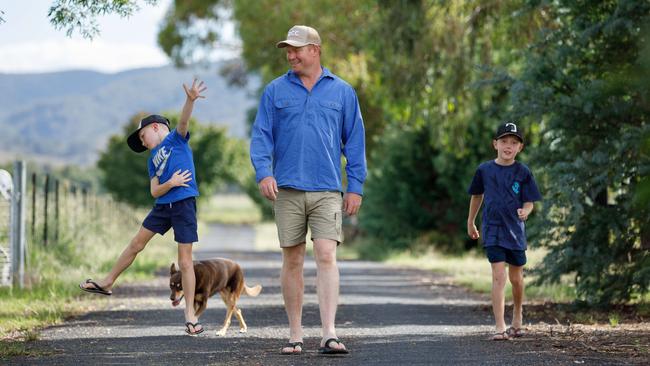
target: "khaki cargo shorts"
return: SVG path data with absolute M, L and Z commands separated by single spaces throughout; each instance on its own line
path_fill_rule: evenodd
M 343 241 L 342 226 L 342 193 L 329 191 L 319 192 L 311 192 L 280 188 L 274 203 L 274 211 L 280 245 L 282 247 L 291 247 L 306 242 L 307 228 L 311 229 L 311 239 L 328 239 L 335 240 L 339 244 Z

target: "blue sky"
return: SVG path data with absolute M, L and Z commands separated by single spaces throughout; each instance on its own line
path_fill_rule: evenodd
M 159 25 L 172 0 L 159 0 L 158 5 L 152 6 L 142 1 L 137 2 L 141 9 L 129 18 L 121 18 L 115 14 L 97 18 L 101 33 L 92 40 L 88 40 L 75 33 L 72 37 L 67 37 L 64 30 L 56 30 L 50 23 L 47 17 L 47 13 L 54 0 L 30 0 L 12 1 L 0 0 L 0 8 L 4 13 L 4 23 L 0 24 L 0 73 L 33 73 L 79 69 L 88 69 L 106 72 L 115 72 L 138 67 L 157 66 L 168 64 L 170 59 L 158 48 L 156 40 Z M 232 37 L 233 29 L 226 29 L 227 34 Z

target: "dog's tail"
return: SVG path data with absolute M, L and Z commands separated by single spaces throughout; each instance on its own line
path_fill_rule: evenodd
M 248 296 L 252 296 L 253 297 L 258 296 L 262 289 L 262 286 L 260 285 L 256 285 L 252 287 L 248 287 L 247 285 L 244 285 L 244 291 Z

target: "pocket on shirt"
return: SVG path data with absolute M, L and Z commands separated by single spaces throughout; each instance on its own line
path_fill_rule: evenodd
M 343 108 L 342 104 L 338 102 L 329 100 L 319 100 L 319 104 L 321 107 L 321 112 L 328 121 L 329 122 L 334 122 L 338 123 L 340 121 L 342 113 L 341 112 Z
M 284 130 L 293 130 L 297 124 L 299 119 L 299 115 L 302 113 L 302 109 L 300 107 L 302 104 L 302 100 L 295 98 L 281 98 L 274 100 L 274 104 L 276 116 L 276 122 L 278 125 L 278 127 Z
M 325 133 L 332 146 L 334 137 L 340 134 L 340 127 L 342 119 L 342 113 L 343 105 L 339 102 L 328 100 L 319 100 L 319 104 L 320 108 L 319 112 L 320 118 L 313 122 Z

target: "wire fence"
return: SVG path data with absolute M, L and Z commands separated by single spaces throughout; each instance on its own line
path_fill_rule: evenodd
M 96 235 L 111 230 L 120 230 L 140 223 L 132 207 L 112 199 L 109 195 L 96 193 L 87 188 L 71 181 L 58 179 L 48 174 L 31 173 L 28 180 L 27 229 L 28 241 L 30 245 L 36 245 L 47 247 L 54 245 L 63 240 L 82 241 L 86 239 L 88 235 Z
M 16 268 L 20 268 L 20 287 L 23 283 L 22 268 L 29 272 L 31 268 L 37 271 L 38 263 L 30 263 L 30 252 L 43 251 L 54 251 L 72 245 L 78 250 L 88 250 L 92 253 L 98 237 L 109 239 L 111 235 L 140 224 L 139 216 L 131 206 L 114 200 L 107 194 L 99 194 L 80 184 L 47 174 L 31 173 L 25 183 L 24 195 L 11 194 L 6 197 L 0 194 L 0 286 L 11 286 L 16 284 Z M 16 244 L 12 242 L 12 225 L 21 224 L 25 229 L 23 238 L 25 245 L 20 246 L 21 250 L 14 253 Z M 12 221 L 12 200 L 21 199 L 24 205 L 24 215 L 19 215 L 18 223 Z M 14 234 L 20 231 L 14 230 Z

